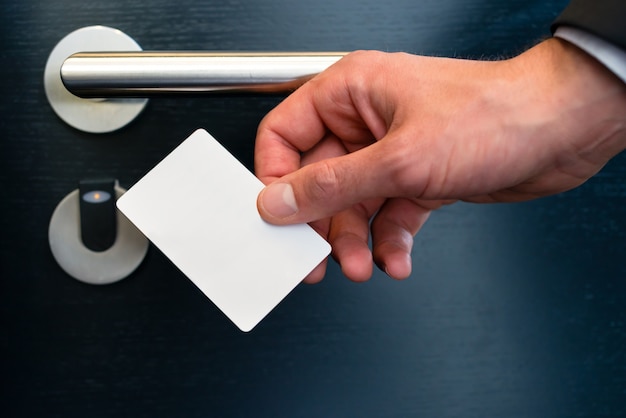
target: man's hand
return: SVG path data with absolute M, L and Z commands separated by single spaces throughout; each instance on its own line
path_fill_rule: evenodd
M 626 147 L 626 86 L 592 58 L 563 40 L 549 39 L 514 59 L 493 62 L 423 57 L 399 53 L 359 52 L 350 54 L 300 88 L 266 116 L 259 127 L 255 152 L 256 175 L 268 186 L 258 195 L 258 211 L 266 221 L 278 225 L 308 222 L 333 245 L 333 255 L 347 277 L 356 281 L 366 280 L 372 275 L 373 261 L 391 277 L 399 279 L 410 276 L 412 239 L 435 208 L 459 200 L 474 202 L 508 202 L 525 200 L 573 189 L 598 172 L 607 161 Z M 320 281 L 326 269 L 322 264 L 305 281 Z M 367 244 L 371 232 L 372 252 Z

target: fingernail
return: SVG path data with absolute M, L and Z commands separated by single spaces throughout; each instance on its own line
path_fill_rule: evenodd
M 262 199 L 263 208 L 271 215 L 277 218 L 284 218 L 295 214 L 298 210 L 292 186 L 286 183 L 274 183 L 265 188 Z

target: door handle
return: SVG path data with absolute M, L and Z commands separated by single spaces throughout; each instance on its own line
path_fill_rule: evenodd
M 140 114 L 147 102 L 147 98 L 172 95 L 228 94 L 236 93 L 275 94 L 290 92 L 343 57 L 346 52 L 188 52 L 184 51 L 162 52 L 142 51 L 140 46 L 131 38 L 119 30 L 103 26 L 91 26 L 74 31 L 62 39 L 51 52 L 44 73 L 44 84 L 48 101 L 58 116 L 71 126 L 86 132 L 101 133 L 114 131 L 124 126 Z
M 63 85 L 74 95 L 85 98 L 140 97 L 150 97 L 175 94 L 190 95 L 218 93 L 286 93 L 293 90 L 343 57 L 345 53 L 317 52 L 265 52 L 261 53 L 227 52 L 142 52 L 85 52 L 72 55 L 63 62 L 60 72 Z

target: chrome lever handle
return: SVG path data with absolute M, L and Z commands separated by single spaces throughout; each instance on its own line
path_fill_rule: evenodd
M 326 69 L 344 56 L 344 52 L 265 52 L 261 53 L 231 52 L 146 52 L 130 37 L 117 29 L 103 26 L 91 26 L 76 30 L 60 40 L 49 56 L 44 72 L 44 86 L 49 103 L 60 118 L 71 126 L 82 131 L 96 133 L 111 132 L 121 128 L 133 120 L 141 113 L 150 97 L 169 95 L 187 95 L 233 93 L 289 93 L 312 77 Z
M 316 52 L 296 53 L 274 52 L 256 53 L 234 52 L 164 52 L 135 51 L 131 52 L 83 52 L 72 55 L 65 60 L 61 68 L 61 78 L 68 91 L 83 98 L 136 97 L 150 97 L 175 94 L 190 95 L 216 93 L 285 93 L 293 90 L 343 57 L 346 53 L 336 52 Z

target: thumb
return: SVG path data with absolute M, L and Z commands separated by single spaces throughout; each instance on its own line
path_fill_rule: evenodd
M 380 149 L 380 142 L 350 154 L 310 164 L 273 182 L 261 191 L 257 200 L 258 211 L 263 219 L 272 224 L 283 224 L 306 223 L 329 217 L 360 202 L 377 197 L 393 197 L 398 191 L 390 180 L 393 176 L 392 170 L 395 165 L 389 161 L 389 156 Z

